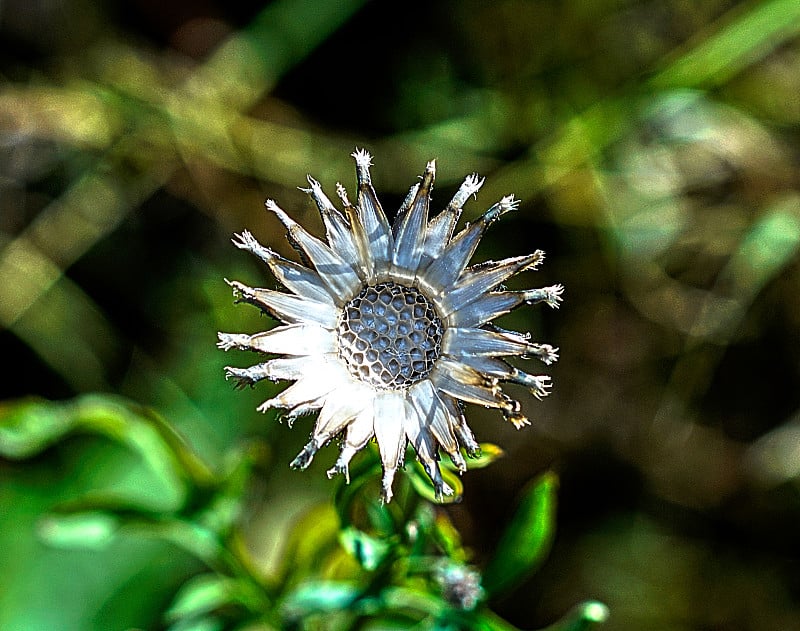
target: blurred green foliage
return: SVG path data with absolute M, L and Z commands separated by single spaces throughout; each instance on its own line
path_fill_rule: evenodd
M 398 3 L 282 1 L 269 3 L 22 3 L 0 3 L 0 356 L 7 362 L 0 392 L 0 629 L 277 628 L 302 620 L 359 627 L 383 615 L 385 629 L 410 625 L 579 629 L 603 620 L 614 629 L 799 629 L 798 559 L 800 406 L 800 177 L 800 5 L 794 0 L 677 2 L 436 1 L 420 7 Z M 350 151 L 358 144 L 375 155 L 374 182 L 387 210 L 399 206 L 408 185 L 431 158 L 438 158 L 437 200 L 445 200 L 467 172 L 488 176 L 468 219 L 510 191 L 525 201 L 517 214 L 493 229 L 478 256 L 493 259 L 542 247 L 549 256 L 540 284 L 565 283 L 567 300 L 559 312 L 520 311 L 508 316 L 509 326 L 562 347 L 553 396 L 543 403 L 522 399 L 534 425 L 519 433 L 480 409 L 468 410 L 480 440 L 503 446 L 505 457 L 487 447 L 480 467 L 448 482 L 463 492 L 463 503 L 434 507 L 423 473 L 409 464 L 396 506 L 374 503 L 374 453 L 354 462 L 362 469 L 348 487 L 325 480 L 324 451 L 304 475 L 285 466 L 306 439 L 302 418 L 293 431 L 254 412 L 271 385 L 234 397 L 222 376 L 225 357 L 213 349 L 216 330 L 254 331 L 266 324 L 257 314 L 234 308 L 224 278 L 263 279 L 261 271 L 229 246 L 230 234 L 248 227 L 264 243 L 289 256 L 278 226 L 262 212 L 263 198 L 274 197 L 306 225 L 319 220 L 304 196 L 293 189 L 311 173 L 327 187 L 351 177 Z M 454 615 L 443 581 L 483 572 L 482 604 Z
M 140 461 L 128 470 L 135 483 L 129 490 L 91 489 L 53 505 L 39 518 L 36 530 L 39 541 L 55 549 L 100 552 L 116 548 L 124 539 L 145 538 L 168 544 L 204 568 L 180 586 L 159 621 L 152 606 L 146 615 L 156 625 L 175 630 L 239 628 L 274 629 L 402 628 L 417 624 L 436 629 L 482 628 L 502 631 L 514 629 L 481 605 L 485 595 L 475 572 L 466 567 L 469 555 L 448 517 L 422 498 L 433 495 L 432 484 L 416 472 L 408 477 L 394 504 L 382 504 L 377 491 L 381 460 L 375 448 L 353 469 L 351 485 L 341 483 L 332 504 L 324 502 L 315 506 L 283 533 L 284 549 L 271 573 L 260 572 L 244 545 L 240 525 L 250 473 L 264 451 L 254 448 L 234 450 L 226 459 L 230 466 L 215 473 L 157 415 L 114 398 L 89 394 L 66 404 L 30 400 L 0 408 L 0 455 L 13 460 L 31 458 L 64 441 L 70 433 L 98 434 L 134 453 Z M 513 586 L 543 559 L 554 529 L 553 474 L 532 485 L 489 566 L 489 574 L 503 579 L 485 582 L 486 596 Z M 7 599 L 3 626 L 37 628 L 62 624 Z M 178 575 L 187 563 L 163 558 L 164 549 L 145 560 L 169 575 Z M 585 607 L 563 621 L 564 629 L 603 620 Z M 125 620 L 125 612 L 113 611 L 104 623 L 115 628 L 137 623 L 135 619 Z M 486 445 L 486 453 L 499 453 L 493 445 Z M 139 617 L 149 608 L 140 602 Z M 87 616 L 90 612 L 77 610 L 72 615 Z M 32 539 L 34 532 L 26 532 L 22 539 Z M 424 494 L 415 489 L 425 484 Z

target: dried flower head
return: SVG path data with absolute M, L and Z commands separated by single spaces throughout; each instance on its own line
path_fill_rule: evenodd
M 557 348 L 530 341 L 528 335 L 495 328 L 489 322 L 520 305 L 542 302 L 557 308 L 563 289 L 560 285 L 524 291 L 504 291 L 499 285 L 522 270 L 534 269 L 544 258 L 543 252 L 467 266 L 488 226 L 519 205 L 512 195 L 503 198 L 475 221 L 453 236 L 463 205 L 484 183 L 476 174 L 468 176 L 444 210 L 429 220 L 429 209 L 436 162 L 429 162 L 420 182 L 412 186 L 391 227 L 373 189 L 370 176 L 371 156 L 361 149 L 354 152 L 359 190 L 354 206 L 339 183 L 336 190 L 345 210 L 338 210 L 311 176 L 307 191 L 322 214 L 327 241 L 314 237 L 269 199 L 266 208 L 276 214 L 288 231 L 288 238 L 299 254 L 303 264 L 288 260 L 258 243 L 248 231 L 235 236 L 234 244 L 262 259 L 289 292 L 249 287 L 238 282 L 229 282 L 238 300 L 255 304 L 285 324 L 254 335 L 219 333 L 219 348 L 238 348 L 278 356 L 248 368 L 226 367 L 226 376 L 248 386 L 265 379 L 296 382 L 258 409 L 285 408 L 290 422 L 299 415 L 320 411 L 310 440 L 291 465 L 305 469 L 319 449 L 339 434 L 344 434 L 340 456 L 328 475 L 346 474 L 351 458 L 375 436 L 383 466 L 383 499 L 388 502 L 392 495 L 392 480 L 410 442 L 440 496 L 454 492 L 443 480 L 437 462 L 442 448 L 461 472 L 467 468 L 460 449 L 474 457 L 480 449 L 463 416 L 462 401 L 497 408 L 518 428 L 529 422 L 520 412 L 520 404 L 502 392 L 500 382 L 514 382 L 529 388 L 538 399 L 548 394 L 549 376 L 528 374 L 508 364 L 502 357 L 534 357 L 548 365 L 557 359 Z
M 481 578 L 478 572 L 468 567 L 447 560 L 439 564 L 435 569 L 433 576 L 440 588 L 444 599 L 454 607 L 468 611 L 473 609 L 484 596 L 484 592 L 481 586 Z

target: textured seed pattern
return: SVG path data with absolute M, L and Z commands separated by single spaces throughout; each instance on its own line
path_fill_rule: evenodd
M 353 376 L 370 385 L 386 390 L 406 388 L 427 376 L 441 352 L 442 324 L 428 300 L 415 288 L 388 282 L 367 287 L 344 307 L 338 326 L 339 353 Z

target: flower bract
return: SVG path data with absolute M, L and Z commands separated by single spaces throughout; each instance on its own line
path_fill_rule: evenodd
M 435 177 L 435 161 L 429 162 L 419 183 L 413 185 L 391 225 L 373 189 L 370 176 L 371 156 L 364 150 L 355 150 L 358 192 L 353 205 L 341 184 L 336 186 L 342 209 L 334 205 L 316 180 L 309 176 L 306 191 L 318 207 L 325 229 L 325 239 L 314 237 L 270 199 L 265 205 L 283 224 L 301 262 L 290 261 L 258 242 L 248 230 L 234 236 L 234 244 L 260 258 L 287 291 L 253 287 L 229 280 L 237 299 L 256 305 L 280 321 L 281 326 L 253 334 L 219 333 L 219 348 L 256 351 L 270 357 L 262 363 L 246 368 L 227 367 L 226 376 L 245 386 L 266 379 L 292 381 L 292 385 L 258 407 L 263 412 L 273 408 L 284 409 L 290 422 L 299 416 L 319 412 L 311 437 L 291 466 L 305 469 L 320 448 L 341 435 L 340 456 L 327 475 L 348 474 L 351 458 L 374 437 L 381 457 L 383 500 L 391 500 L 393 479 L 410 443 L 433 484 L 438 498 L 454 492 L 443 480 L 438 464 L 440 452 L 445 452 L 460 471 L 467 469 L 462 450 L 474 457 L 480 449 L 464 416 L 464 402 L 498 409 L 516 428 L 528 424 L 519 403 L 504 392 L 500 384 L 515 383 L 526 387 L 538 398 L 548 395 L 549 376 L 529 374 L 509 364 L 507 358 L 534 358 L 548 365 L 557 359 L 557 348 L 530 340 L 528 335 L 498 328 L 490 322 L 520 305 L 542 302 L 557 308 L 563 289 L 560 285 L 520 291 L 504 290 L 502 284 L 519 272 L 535 269 L 544 258 L 543 251 L 469 266 L 470 260 L 489 226 L 519 204 L 512 196 L 504 197 L 473 222 L 455 231 L 464 204 L 484 183 L 476 174 L 468 175 L 444 210 L 430 217 L 430 200 Z

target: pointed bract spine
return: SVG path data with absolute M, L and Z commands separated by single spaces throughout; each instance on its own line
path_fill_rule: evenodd
M 252 304 L 258 307 L 280 321 L 297 324 L 310 321 L 330 329 L 336 326 L 338 315 L 333 305 L 273 290 L 258 288 L 252 288 L 237 281 L 225 280 L 232 288 L 237 301 Z
M 299 189 L 311 196 L 317 206 L 325 228 L 327 241 L 330 248 L 346 261 L 353 263 L 359 262 L 359 253 L 349 220 L 332 203 L 322 189 L 318 181 L 309 175 L 307 177 L 310 187 Z M 363 281 L 364 279 L 361 265 L 356 264 L 352 265 Z
M 512 196 L 507 196 L 494 205 L 475 222 L 464 228 L 447 246 L 441 256 L 431 262 L 419 275 L 421 284 L 432 293 L 438 288 L 448 288 L 452 286 L 465 269 L 487 229 L 504 214 L 517 208 L 518 202 L 514 200 Z
M 357 149 L 352 155 L 356 163 L 358 186 L 358 194 L 356 203 L 367 240 L 366 244 L 370 249 L 375 269 L 376 278 L 380 279 L 388 274 L 394 246 L 392 233 L 388 221 L 372 186 L 370 173 L 371 157 L 369 153 L 362 149 Z
M 302 251 L 313 265 L 317 273 L 338 298 L 337 303 L 342 305 L 350 299 L 361 285 L 361 281 L 352 265 L 344 260 L 327 245 L 320 240 L 310 234 L 296 222 L 289 217 L 273 200 L 269 199 L 265 202 L 267 209 L 274 213 L 285 226 L 289 237 Z
M 479 178 L 478 174 L 473 174 L 465 179 L 446 208 L 429 222 L 421 259 L 421 267 L 434 259 L 439 258 L 452 237 L 463 207 L 469 197 L 476 194 L 486 180 Z
M 270 249 L 263 246 L 256 240 L 250 232 L 245 230 L 240 234 L 236 234 L 232 240 L 236 247 L 249 251 L 267 264 L 277 280 L 296 295 L 323 302 L 334 304 L 334 297 L 329 286 L 323 282 L 317 273 L 309 268 L 289 260 L 285 259 Z
M 412 202 L 413 202 L 420 185 L 419 183 L 416 183 L 411 186 L 398 211 L 392 224 L 392 232 L 396 240 L 398 230 L 403 219 L 411 207 Z
M 396 234 L 393 256 L 393 270 L 400 277 L 413 281 L 419 265 L 426 232 L 431 192 L 435 178 L 435 161 L 430 161 L 427 165 L 424 175 L 407 212 L 397 220 L 398 228 Z
M 509 258 L 499 261 L 491 261 L 466 269 L 449 291 L 439 300 L 440 313 L 446 317 L 469 304 L 519 272 L 528 269 L 533 269 L 543 260 L 543 252 L 539 250 L 530 255 Z M 452 323 L 448 318 L 448 324 Z
M 375 265 L 371 247 L 369 241 L 369 236 L 365 228 L 358 210 L 354 207 L 350 201 L 344 186 L 337 182 L 336 187 L 338 196 L 342 202 L 348 220 L 353 234 L 353 240 L 358 252 L 358 260 L 364 277 L 367 282 L 375 278 Z

